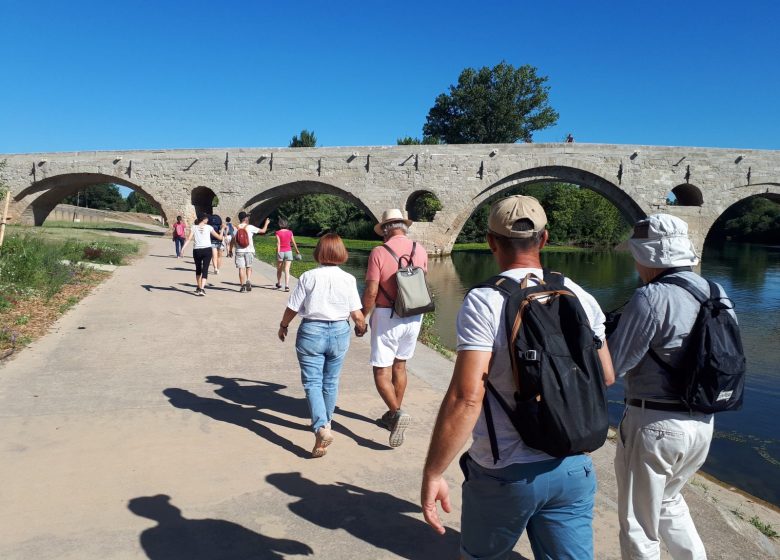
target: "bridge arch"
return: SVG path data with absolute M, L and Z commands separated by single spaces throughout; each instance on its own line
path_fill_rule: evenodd
M 597 192 L 617 207 L 620 212 L 630 224 L 646 217 L 647 213 L 639 206 L 629 194 L 609 180 L 592 171 L 566 165 L 558 165 L 552 164 L 527 169 L 509 174 L 477 193 L 461 212 L 456 217 L 447 235 L 451 235 L 449 245 L 446 249 L 447 253 L 451 248 L 469 217 L 484 203 L 488 202 L 510 189 L 525 185 L 556 182 L 573 184 Z
M 273 187 L 255 195 L 244 203 L 243 209 L 249 213 L 251 223 L 259 224 L 284 202 L 302 196 L 316 194 L 328 194 L 338 196 L 350 202 L 363 211 L 370 218 L 377 220 L 377 216 L 358 196 L 343 188 L 326 182 L 307 180 L 298 180 Z
M 197 215 L 202 212 L 208 214 L 213 214 L 213 202 L 217 195 L 211 188 L 204 186 L 199 186 L 192 189 L 190 197 L 192 206 L 194 207 L 196 216 Z
M 765 198 L 774 202 L 780 204 L 780 183 L 766 183 L 759 186 L 755 186 L 750 192 L 745 192 L 738 198 L 731 200 L 729 205 L 720 212 L 712 222 L 708 225 L 707 229 L 703 234 L 703 246 L 714 239 L 718 230 L 724 227 L 725 223 L 724 216 L 733 208 L 739 204 L 752 199 L 761 198 Z
M 702 191 L 697 187 L 689 183 L 685 183 L 677 186 L 672 189 L 671 192 L 675 197 L 678 205 L 683 206 L 702 206 L 704 202 Z
M 415 222 L 429 222 L 435 219 L 435 215 L 442 206 L 440 199 L 435 193 L 429 190 L 418 190 L 409 195 L 406 202 L 405 208 L 408 218 Z M 438 206 L 438 209 L 433 211 L 433 215 L 429 217 L 421 214 L 418 209 L 418 202 L 426 198 L 430 198 L 434 199 L 433 205 Z
M 166 221 L 166 223 L 170 223 L 170 218 L 163 207 L 148 190 L 138 184 L 116 176 L 97 173 L 66 173 L 45 178 L 20 191 L 13 199 L 22 209 L 20 213 L 20 222 L 38 226 L 42 225 L 52 210 L 65 198 L 87 187 L 100 184 L 108 183 L 120 185 L 130 188 L 142 195 L 157 209 Z

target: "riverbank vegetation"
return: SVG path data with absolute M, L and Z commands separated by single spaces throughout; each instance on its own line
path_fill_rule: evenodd
M 720 240 L 728 239 L 741 242 L 775 244 L 780 243 L 780 203 L 763 197 L 759 196 L 745 199 L 733 205 L 716 221 L 712 229 L 711 237 Z
M 8 234 L 0 251 L 0 348 L 0 359 L 7 357 L 44 333 L 59 316 L 85 296 L 96 285 L 106 277 L 106 273 L 97 271 L 77 263 L 121 264 L 138 251 L 140 245 L 136 242 L 87 231 L 51 230 L 47 228 L 18 227 L 8 227 Z

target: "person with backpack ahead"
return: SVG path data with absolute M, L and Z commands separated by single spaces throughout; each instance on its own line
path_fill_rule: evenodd
M 411 264 L 427 272 L 428 258 L 425 248 L 419 243 L 414 242 L 406 236 L 412 221 L 405 218 L 400 209 L 390 209 L 383 213 L 381 220 L 373 230 L 384 239 L 384 244 L 373 249 L 369 254 L 364 293 L 362 299 L 364 317 L 370 316 L 371 340 L 370 364 L 373 368 L 374 381 L 379 394 L 387 407 L 386 411 L 378 421 L 380 425 L 390 431 L 389 444 L 393 448 L 402 445 L 405 431 L 411 422 L 411 417 L 401 409 L 407 383 L 406 361 L 413 356 L 423 317 L 421 313 L 401 317 L 393 308 L 398 295 L 398 286 L 396 275 L 401 267 L 399 259 L 406 265 Z
M 258 228 L 249 223 L 249 215 L 242 210 L 238 215 L 239 224 L 236 228 L 232 242 L 235 256 L 235 265 L 239 272 L 240 292 L 248 292 L 252 290 L 251 278 L 253 259 L 254 261 L 255 249 L 253 239 L 253 235 L 266 233 L 270 221 L 267 217 L 262 228 Z
M 604 316 L 596 300 L 570 279 L 543 269 L 539 253 L 548 240 L 546 214 L 536 198 L 512 195 L 494 204 L 489 213 L 487 239 L 501 274 L 467 292 L 457 318 L 457 357 L 450 385 L 440 407 L 423 472 L 421 503 L 425 520 L 440 534 L 446 533 L 436 507 L 439 501 L 445 513 L 451 510 L 448 485 L 442 475 L 472 434 L 473 442 L 459 462 L 465 478 L 462 488 L 461 553 L 463 558 L 505 558 L 526 529 L 535 559 L 593 559 L 593 509 L 597 478 L 590 456 L 585 453 L 605 443 L 608 426 L 605 386 L 615 381 L 605 337 Z M 570 405 L 561 401 L 560 395 L 573 399 Z
M 624 376 L 626 406 L 620 425 L 614 464 L 617 479 L 621 553 L 624 559 L 660 559 L 660 540 L 664 541 L 672 558 L 705 559 L 706 553 L 681 492 L 682 488 L 706 460 L 713 433 L 713 414 L 696 409 L 715 410 L 740 408 L 744 360 L 733 308 L 722 287 L 706 280 L 691 270 L 699 261 L 688 235 L 688 226 L 682 219 L 666 214 L 656 214 L 636 223 L 628 244 L 643 284 L 626 305 L 615 329 L 608 338 L 617 375 Z M 705 391 L 715 398 L 709 403 L 693 394 L 705 378 L 691 384 L 691 374 L 702 369 L 695 361 L 703 328 L 709 329 L 708 340 L 715 343 L 715 361 L 728 371 L 713 379 L 714 387 L 724 381 L 728 386 Z M 701 320 L 716 324 L 700 325 Z

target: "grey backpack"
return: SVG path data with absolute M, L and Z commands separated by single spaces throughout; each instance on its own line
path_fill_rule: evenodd
M 409 317 L 428 312 L 434 311 L 435 307 L 434 301 L 426 280 L 425 271 L 414 265 L 413 259 L 416 248 L 416 242 L 413 242 L 411 253 L 400 257 L 386 244 L 381 245 L 394 257 L 398 264 L 398 270 L 395 275 L 398 287 L 396 300 L 392 300 L 386 290 L 380 286 L 379 287 L 387 299 L 393 303 L 393 313 L 401 317 Z M 402 262 L 406 260 L 406 266 Z

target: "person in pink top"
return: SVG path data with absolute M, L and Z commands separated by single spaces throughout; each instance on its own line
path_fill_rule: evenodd
M 369 256 L 365 282 L 365 290 L 362 300 L 364 317 L 370 315 L 371 339 L 371 362 L 376 388 L 388 409 L 378 422 L 390 431 L 389 443 L 391 447 L 398 447 L 403 443 L 405 430 L 411 422 L 411 417 L 400 409 L 407 384 L 406 361 L 413 356 L 422 321 L 422 315 L 401 318 L 393 312 L 394 301 L 397 295 L 396 273 L 398 269 L 398 263 L 388 250 L 380 246 L 373 249 Z M 375 232 L 383 237 L 386 245 L 398 256 L 409 258 L 413 264 L 427 271 L 428 257 L 426 250 L 420 243 L 415 243 L 407 237 L 408 228 L 412 222 L 404 217 L 400 209 L 392 209 L 383 213 L 382 220 L 375 227 Z
M 293 259 L 292 249 L 294 248 L 297 255 L 300 259 L 300 252 L 295 241 L 293 233 L 288 227 L 288 221 L 284 218 L 280 217 L 278 220 L 278 229 L 275 234 L 277 239 L 277 277 L 276 288 L 279 289 L 282 287 L 281 283 L 282 273 L 284 273 L 285 282 L 284 285 L 284 291 L 289 293 L 290 277 L 290 266 Z

